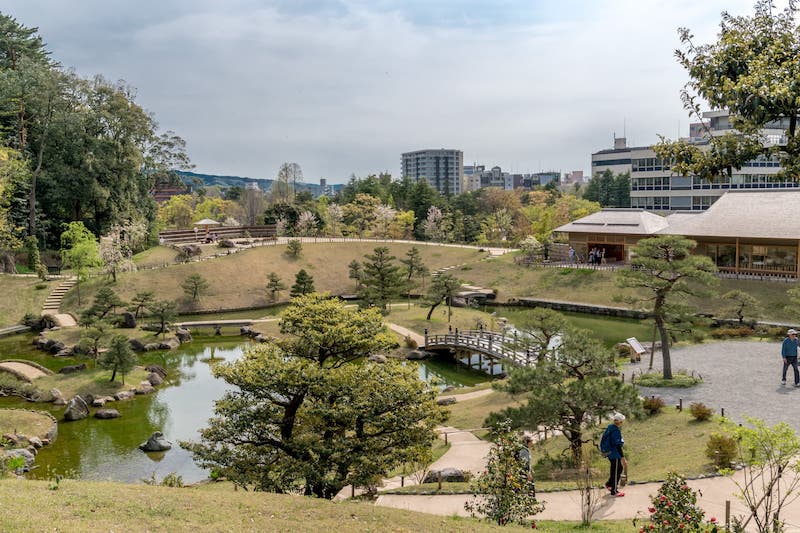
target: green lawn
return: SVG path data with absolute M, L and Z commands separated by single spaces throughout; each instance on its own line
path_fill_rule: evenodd
M 59 284 L 60 280 L 44 282 L 35 277 L 25 277 L 0 274 L 0 291 L 3 295 L 0 299 L 0 327 L 18 325 L 26 313 L 40 315 L 44 302 L 51 291 Z

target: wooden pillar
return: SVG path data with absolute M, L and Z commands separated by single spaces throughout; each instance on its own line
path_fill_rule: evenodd
M 478 360 L 478 370 L 480 370 L 482 369 L 483 357 L 482 353 L 480 352 L 478 352 L 479 359 Z M 470 367 L 472 368 L 472 366 L 470 363 Z M 470 362 L 471 364 L 471 359 Z

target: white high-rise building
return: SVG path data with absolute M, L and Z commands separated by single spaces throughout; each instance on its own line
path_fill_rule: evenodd
M 447 196 L 460 194 L 462 190 L 462 180 L 464 172 L 463 157 L 463 151 L 450 149 L 426 149 L 402 154 L 401 176 L 409 177 L 417 181 L 424 179 L 441 194 Z

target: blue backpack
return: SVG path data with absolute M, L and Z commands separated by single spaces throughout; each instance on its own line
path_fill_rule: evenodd
M 599 447 L 601 453 L 603 457 L 607 458 L 612 452 L 612 447 L 610 431 L 607 427 L 601 438 Z

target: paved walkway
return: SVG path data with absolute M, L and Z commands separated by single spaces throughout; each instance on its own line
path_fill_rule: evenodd
M 705 382 L 691 389 L 641 388 L 643 395 L 658 395 L 674 406 L 682 397 L 686 408 L 692 402 L 702 402 L 718 411 L 724 407 L 726 416 L 737 422 L 745 422 L 746 415 L 763 419 L 771 425 L 784 421 L 800 432 L 800 407 L 800 389 L 792 386 L 791 370 L 787 387 L 780 384 L 781 359 L 779 342 L 726 341 L 671 349 L 672 370 L 686 369 L 700 373 Z M 736 495 L 738 489 L 733 481 L 742 479 L 742 473 L 738 472 L 732 477 L 716 477 L 690 481 L 689 486 L 701 492 L 697 501 L 709 517 L 714 516 L 724 521 L 725 500 L 731 501 L 733 515 L 747 515 L 746 510 Z M 621 519 L 646 518 L 650 504 L 649 497 L 657 492 L 660 483 L 633 484 L 625 488 L 625 498 L 609 498 L 601 490 L 600 504 L 594 519 Z M 447 516 L 456 514 L 468 516 L 463 507 L 469 496 L 461 495 L 416 496 L 412 495 L 382 495 L 375 504 L 384 506 L 412 510 Z M 538 518 L 558 520 L 580 520 L 579 491 L 574 491 L 541 493 L 541 499 L 546 502 L 546 509 Z M 800 532 L 800 500 L 784 508 L 783 518 L 787 523 L 786 532 Z M 632 371 L 647 370 L 647 358 L 643 357 L 643 363 L 625 365 L 625 372 L 628 379 Z M 487 453 L 477 451 L 470 460 L 462 457 L 461 461 L 477 461 Z M 653 366 L 660 367 L 661 357 L 657 352 Z
M 685 369 L 701 374 L 704 383 L 688 389 L 656 388 L 640 388 L 643 396 L 655 395 L 664 399 L 668 405 L 676 405 L 681 397 L 685 408 L 693 402 L 702 402 L 719 414 L 721 409 L 725 409 L 725 416 L 738 423 L 745 423 L 745 417 L 756 417 L 764 420 L 771 425 L 784 421 L 800 433 L 800 389 L 792 386 L 791 368 L 788 374 L 788 384 L 784 386 L 780 383 L 782 364 L 779 341 L 725 341 L 671 349 L 672 370 Z M 631 372 L 647 371 L 648 356 L 643 356 L 641 363 L 627 364 L 625 368 L 626 380 L 630 378 Z M 657 351 L 654 361 L 654 367 L 661 369 L 661 355 Z

